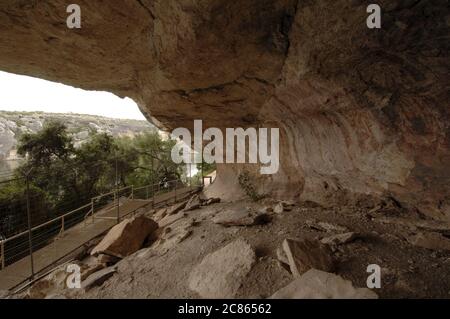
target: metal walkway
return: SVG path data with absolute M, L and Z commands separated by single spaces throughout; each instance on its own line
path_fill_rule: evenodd
M 43 273 L 64 260 L 70 253 L 74 252 L 85 244 L 97 237 L 105 233 L 115 225 L 117 224 L 117 207 L 111 206 L 105 208 L 92 216 L 89 216 L 87 220 L 67 230 L 52 242 L 46 246 L 38 250 L 33 253 L 35 274 Z M 179 189 L 164 194 L 156 195 L 152 200 L 144 200 L 128 199 L 118 207 L 120 219 L 136 212 L 142 208 L 157 207 L 184 199 L 201 189 L 197 186 L 192 186 Z M 31 278 L 31 266 L 30 255 L 8 266 L 0 271 L 0 290 L 10 290 L 17 287 Z

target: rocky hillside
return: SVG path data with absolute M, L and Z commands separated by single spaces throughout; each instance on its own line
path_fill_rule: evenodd
M 18 139 L 22 133 L 33 133 L 39 131 L 47 121 L 57 120 L 63 122 L 67 125 L 69 133 L 74 137 L 75 145 L 79 145 L 88 138 L 90 131 L 109 133 L 113 136 L 128 136 L 132 137 L 142 132 L 155 129 L 153 125 L 146 121 L 126 119 L 116 119 L 84 114 L 63 114 L 35 112 L 14 112 L 0 111 L 0 160 L 17 160 L 16 147 Z

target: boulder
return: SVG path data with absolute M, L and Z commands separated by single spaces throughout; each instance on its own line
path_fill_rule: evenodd
M 108 279 L 114 275 L 117 271 L 117 266 L 112 266 L 99 271 L 94 273 L 89 276 L 83 281 L 82 280 L 81 287 L 83 289 L 88 290 L 96 286 L 100 286 L 101 285 Z
M 141 216 L 125 220 L 112 228 L 99 244 L 91 251 L 91 255 L 106 254 L 122 258 L 135 252 L 141 248 L 144 242 L 149 235 L 158 228 L 158 224 L 151 219 L 144 216 Z
M 311 268 L 310 270 L 283 288 L 278 291 L 269 298 L 274 299 L 377 299 L 378 297 L 376 293 L 367 288 L 355 288 L 351 282 L 342 278 L 341 276 Z
M 407 238 L 408 242 L 413 245 L 416 246 L 433 250 L 446 250 L 450 251 L 450 239 L 444 236 L 440 233 L 434 232 L 422 232 Z
M 251 269 L 256 260 L 256 256 L 254 251 L 250 245 L 242 239 L 239 239 L 204 257 L 201 263 L 193 269 L 189 277 L 189 288 L 199 294 L 203 298 L 234 298 L 244 279 Z
M 339 234 L 326 237 L 322 239 L 321 238 L 321 243 L 329 245 L 336 245 L 349 243 L 356 239 L 359 235 L 353 232 L 346 232 L 348 233 Z
M 213 218 L 213 222 L 227 227 L 232 226 L 251 226 L 264 224 L 270 221 L 269 215 L 262 212 L 251 212 L 248 208 L 242 207 L 240 208 L 230 209 L 220 212 L 217 216 Z
M 294 208 L 295 204 L 293 201 L 282 201 L 273 206 L 273 212 L 280 214 L 284 212 L 285 211 L 290 211 Z
M 314 241 L 307 239 L 297 240 L 285 239 L 282 245 L 283 250 L 287 257 L 290 269 L 294 277 L 298 277 L 310 269 L 314 268 L 325 271 L 333 271 L 335 265 L 329 248 L 318 241 Z
M 282 203 L 281 202 L 277 204 L 273 207 L 273 212 L 279 214 L 283 213 L 284 211 L 284 207 Z

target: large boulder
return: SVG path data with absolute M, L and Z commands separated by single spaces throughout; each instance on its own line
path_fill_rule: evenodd
M 138 216 L 138 217 L 127 219 L 112 228 L 99 244 L 91 251 L 91 255 L 105 254 L 122 258 L 135 252 L 141 248 L 144 242 L 149 235 L 158 228 L 158 224 L 151 219 L 144 216 Z
M 204 257 L 201 263 L 194 268 L 189 277 L 189 288 L 199 294 L 203 298 L 234 298 L 243 280 L 251 269 L 256 260 L 256 256 L 254 251 L 250 245 L 242 239 L 239 239 Z
M 355 288 L 351 282 L 337 275 L 315 269 L 311 269 L 300 277 L 295 280 L 285 287 L 281 289 L 271 296 L 272 299 L 377 299 L 378 297 L 376 293 L 366 288 Z

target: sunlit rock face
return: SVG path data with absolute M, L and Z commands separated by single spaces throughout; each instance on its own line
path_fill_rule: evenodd
M 248 171 L 258 192 L 282 198 L 297 198 L 331 204 L 336 196 L 362 194 L 389 195 L 433 218 L 450 219 L 450 212 L 449 61 L 449 10 L 446 0 L 426 1 L 391 0 L 377 1 L 382 9 L 382 29 L 368 29 L 366 23 L 368 1 L 256 0 L 237 1 L 219 0 L 172 0 L 76 1 L 82 7 L 82 29 L 70 31 L 66 26 L 66 6 L 73 1 L 7 1 L 0 2 L 0 68 L 6 71 L 40 77 L 88 89 L 105 90 L 135 99 L 145 114 L 161 128 L 192 127 L 194 119 L 202 119 L 205 127 L 280 127 L 280 171 L 275 175 L 261 176 L 253 165 L 219 165 L 218 180 L 221 187 L 237 188 L 239 174 Z

